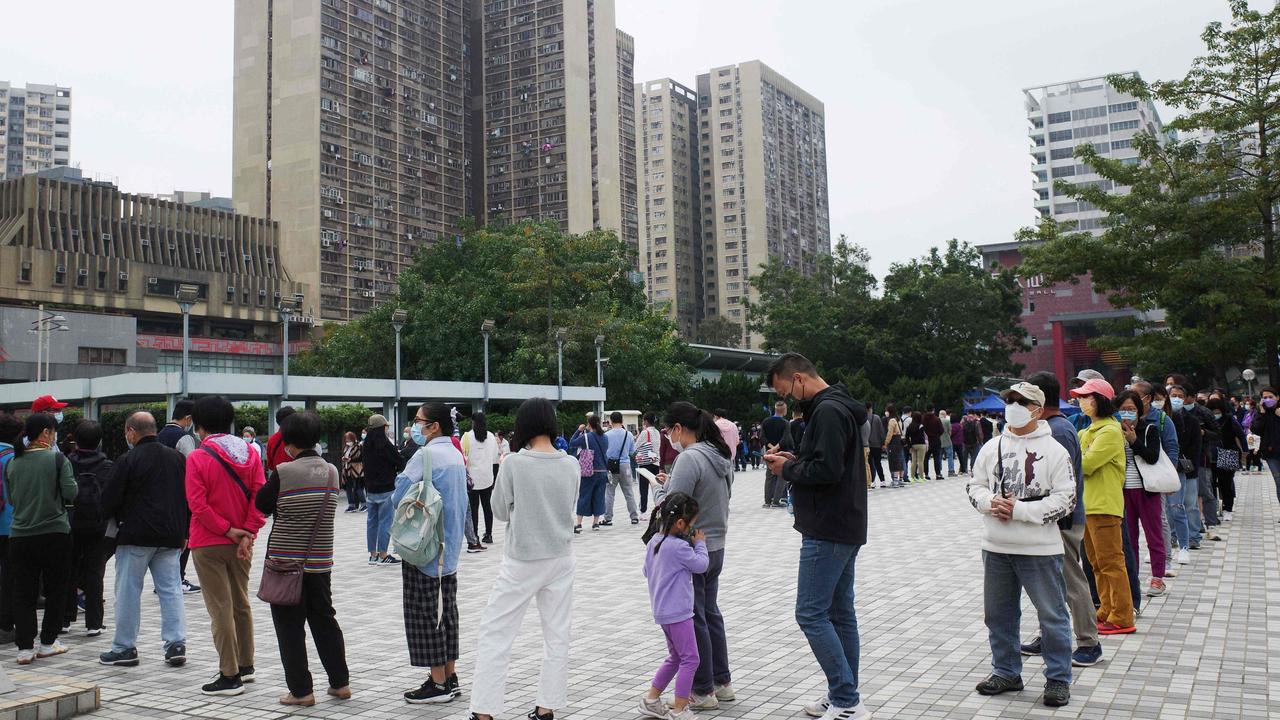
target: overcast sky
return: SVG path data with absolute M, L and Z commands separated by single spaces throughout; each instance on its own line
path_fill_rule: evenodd
M 955 237 L 974 244 L 1007 241 L 1016 229 L 1035 220 L 1022 87 L 1137 69 L 1148 79 L 1180 77 L 1203 46 L 1198 36 L 1207 22 L 1229 18 L 1225 0 L 978 0 L 616 0 L 618 26 L 636 38 L 636 81 L 669 76 L 689 85 L 710 67 L 759 58 L 826 103 L 831 230 L 869 248 L 876 273 Z M 73 87 L 71 160 L 89 174 L 116 181 L 127 191 L 207 190 L 230 196 L 233 1 L 176 2 L 169 0 L 6 2 L 6 26 L 31 29 L 54 20 L 58 32 L 10 32 L 0 47 L 0 81 L 61 83 Z

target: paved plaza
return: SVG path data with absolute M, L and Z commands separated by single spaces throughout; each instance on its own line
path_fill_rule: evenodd
M 1104 639 L 1104 662 L 1095 668 L 1076 669 L 1070 706 L 1054 711 L 1040 704 L 1042 662 L 1029 658 L 1023 673 L 1026 691 L 995 698 L 977 696 L 972 687 L 990 671 L 982 609 L 979 522 L 958 479 L 870 493 L 870 540 L 859 557 L 857 589 L 862 645 L 861 691 L 876 718 L 1280 718 L 1280 575 L 1277 571 L 1277 503 L 1268 475 L 1239 475 L 1237 509 L 1221 543 L 1207 542 L 1170 585 L 1169 595 L 1146 603 L 1135 635 Z M 189 663 L 178 670 L 162 664 L 156 601 L 147 582 L 139 668 L 111 668 L 97 665 L 97 654 L 110 646 L 110 633 L 90 641 L 77 627 L 68 641 L 72 652 L 30 668 L 102 685 L 103 718 L 466 718 L 467 695 L 446 706 L 409 706 L 399 694 L 420 684 L 425 671 L 409 667 L 401 613 L 399 569 L 366 566 L 364 515 L 339 514 L 337 526 L 338 565 L 332 578 L 338 615 L 346 635 L 354 698 L 341 702 L 320 694 L 315 708 L 287 710 L 275 702 L 285 691 L 268 607 L 254 599 L 258 679 L 238 698 L 205 698 L 198 689 L 217 672 L 206 613 L 199 595 L 187 596 Z M 804 717 L 800 705 L 825 694 L 825 681 L 792 617 L 799 541 L 786 510 L 761 509 L 763 471 L 740 473 L 736 481 L 721 593 L 738 702 L 700 716 L 751 719 Z M 578 557 L 569 702 L 558 718 L 636 718 L 635 703 L 665 653 L 660 629 L 652 623 L 641 565 L 640 528 L 624 524 L 582 535 L 575 542 Z M 498 525 L 493 550 L 463 557 L 458 575 L 463 648 L 458 670 L 465 690 L 471 678 L 477 624 L 500 561 L 504 526 Z M 506 717 L 523 717 L 533 704 L 541 648 L 535 609 L 529 612 L 511 662 Z M 1034 611 L 1025 604 L 1023 636 L 1035 634 Z M 317 688 L 325 685 L 323 671 L 312 653 Z M 253 569 L 254 586 L 260 573 L 264 534 Z M 109 565 L 107 623 L 112 624 Z

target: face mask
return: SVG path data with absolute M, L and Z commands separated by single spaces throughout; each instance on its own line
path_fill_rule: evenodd
M 672 433 L 669 433 L 669 441 L 672 447 L 675 452 L 680 453 L 685 449 L 683 444 L 672 437 Z
M 1184 405 L 1184 398 L 1174 397 L 1170 399 L 1171 408 L 1176 411 L 1181 409 Z
M 1166 404 L 1164 400 L 1156 400 L 1152 402 L 1152 406 L 1158 409 L 1163 410 Z
M 412 431 L 404 433 L 403 434 L 403 439 L 407 440 L 411 437 Z
M 1137 418 L 1137 414 L 1136 411 L 1122 411 L 1124 410 L 1116 412 L 1118 419 L 1123 421 L 1136 422 Z
M 62 412 L 58 412 L 53 415 L 53 417 L 58 424 L 62 423 L 64 419 L 64 415 Z
M 367 432 L 362 432 L 361 437 L 361 439 L 362 441 L 366 439 L 367 437 Z
M 1263 407 L 1269 410 L 1275 408 L 1277 403 L 1277 398 L 1263 398 L 1262 403 Z
M 427 439 L 423 433 L 420 425 L 416 423 L 411 428 L 410 435 L 414 443 L 419 446 L 426 445 Z
M 128 449 L 131 450 L 135 447 L 135 444 L 126 440 L 126 444 Z
M 1219 420 L 1223 417 L 1221 413 L 1214 413 L 1213 416 L 1215 420 Z
M 1032 423 L 1032 414 L 1029 409 L 1019 404 L 1014 403 L 1006 406 L 1005 413 L 1005 417 L 1007 425 L 1013 428 L 1022 428 Z
M 249 436 L 244 436 L 243 439 L 246 443 L 251 443 L 253 440 L 253 438 Z

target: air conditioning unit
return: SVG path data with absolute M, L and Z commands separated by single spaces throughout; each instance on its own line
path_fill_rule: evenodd
M 246 262 L 251 262 L 252 258 L 251 254 L 247 253 L 246 252 L 243 256 L 243 257 Z
M 370 290 L 365 290 L 367 291 L 362 291 L 362 297 L 371 298 L 375 297 L 375 292 Z
M 322 216 L 327 219 L 332 219 L 334 216 L 334 212 L 328 209 L 322 209 Z
M 235 289 L 236 290 L 234 286 L 228 285 L 226 289 L 227 294 L 232 296 L 235 292 Z
M 175 252 L 176 250 L 176 244 L 174 243 L 168 243 L 168 248 L 170 252 Z
M 103 241 L 111 241 L 112 239 L 112 234 L 110 233 L 102 233 L 101 237 Z
M 66 266 L 64 265 L 60 264 L 56 266 L 56 272 L 61 273 L 65 273 L 66 271 Z
M 158 283 L 158 278 L 156 277 L 148 277 L 147 280 L 147 284 L 150 285 L 157 285 Z
M 259 291 L 259 296 L 262 297 L 266 297 L 267 293 L 268 292 L 264 289 L 260 290 Z
M 84 276 L 88 276 L 89 272 L 87 268 L 82 268 L 78 270 L 78 275 L 84 277 Z
M 336 198 L 335 199 L 336 204 L 341 205 L 343 204 L 343 200 L 340 196 Z
M 151 243 L 149 239 L 147 238 L 142 238 L 140 241 L 142 246 L 145 247 L 150 247 Z
M 321 244 L 323 248 L 327 248 L 331 247 L 332 242 L 328 239 L 322 239 Z
M 128 280 L 130 275 L 126 272 L 121 272 L 118 276 L 119 280 Z
M 79 237 L 79 233 L 78 229 L 71 229 L 70 232 L 70 236 L 73 238 L 77 238 Z
M 200 246 L 196 246 L 194 249 L 195 254 L 198 255 L 202 254 L 202 249 Z

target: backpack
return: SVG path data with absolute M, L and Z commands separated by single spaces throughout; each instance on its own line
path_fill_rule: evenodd
M 15 451 L 11 448 L 0 449 L 0 468 L 7 468 L 7 459 L 11 459 Z M 7 498 L 6 483 L 0 481 L 0 511 L 4 510 L 8 503 Z M 2 476 L 7 478 L 7 475 Z
M 395 508 L 391 528 L 391 539 L 404 562 L 420 568 L 437 559 L 443 565 L 444 528 L 442 497 L 431 481 L 430 455 L 423 452 L 423 479 L 409 487 Z
M 980 430 L 977 422 L 973 420 L 967 420 L 962 424 L 963 432 L 963 438 L 966 445 L 977 445 L 979 441 Z
M 76 479 L 78 490 L 71 513 L 71 524 L 74 529 L 83 529 L 90 530 L 105 526 L 107 520 L 103 516 L 101 500 L 103 481 L 98 472 L 77 472 Z M 101 466 L 103 474 L 110 472 L 112 465 L 109 460 Z

